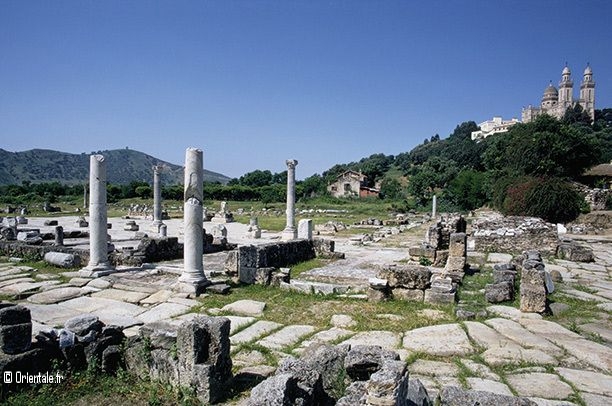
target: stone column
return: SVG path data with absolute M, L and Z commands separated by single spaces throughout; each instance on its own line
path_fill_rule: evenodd
M 89 272 L 89 276 L 102 276 L 110 273 L 114 270 L 108 259 L 107 220 L 107 198 L 106 185 L 107 181 L 106 162 L 104 156 L 100 155 L 90 155 L 90 165 L 89 218 L 90 248 L 90 256 L 88 266 L 84 269 L 85 273 Z
M 190 147 L 186 151 L 185 165 L 184 196 L 184 268 L 179 280 L 180 286 L 180 290 L 198 294 L 202 292 L 204 287 L 210 283 L 205 276 L 203 270 L 203 208 L 202 204 L 203 200 L 203 154 L 202 150 Z
M 155 232 L 159 232 L 160 227 L 163 223 L 162 218 L 161 193 L 160 176 L 163 166 L 161 165 L 157 165 L 152 167 L 154 176 L 153 179 L 153 194 L 154 198 L 153 217 L 154 219 L 152 224 L 152 228 Z
M 435 221 L 436 216 L 437 206 L 437 199 L 436 195 L 433 195 L 432 204 L 432 217 Z
M 286 160 L 287 168 L 287 199 L 286 220 L 287 218 L 286 226 L 282 233 L 282 240 L 292 240 L 297 238 L 297 231 L 295 225 L 295 168 L 298 164 L 298 160 Z

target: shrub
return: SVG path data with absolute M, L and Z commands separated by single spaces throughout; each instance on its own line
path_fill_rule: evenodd
M 584 199 L 569 183 L 562 179 L 558 178 L 524 178 L 519 181 L 509 186 L 507 190 L 502 209 L 504 214 L 513 215 L 522 215 L 540 217 L 547 221 L 555 223 L 566 223 L 575 219 L 580 214 Z

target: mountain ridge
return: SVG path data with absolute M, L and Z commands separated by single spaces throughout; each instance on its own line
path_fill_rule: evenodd
M 58 182 L 65 184 L 80 184 L 88 182 L 89 166 L 89 154 L 84 153 L 76 154 L 46 149 L 34 149 L 17 152 L 10 152 L 0 148 L 0 185 L 21 184 L 25 181 L 33 183 Z M 152 182 L 153 175 L 152 166 L 161 165 L 165 167 L 161 179 L 164 184 L 179 184 L 184 182 L 183 167 L 162 160 L 142 152 L 126 148 L 92 152 L 104 155 L 107 160 L 107 181 L 112 184 L 125 184 L 136 181 Z M 204 169 L 204 180 L 210 182 L 218 182 L 225 184 L 231 179 L 222 174 Z

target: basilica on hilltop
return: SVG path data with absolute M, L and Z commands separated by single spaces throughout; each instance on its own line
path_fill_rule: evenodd
M 561 79 L 558 90 L 551 82 L 545 90 L 541 102 L 540 107 L 534 107 L 530 105 L 522 109 L 522 123 L 530 122 L 540 115 L 547 114 L 558 119 L 562 118 L 568 108 L 573 107 L 578 103 L 590 116 L 594 120 L 595 100 L 594 92 L 595 90 L 595 84 L 591 67 L 587 64 L 583 74 L 583 78 L 578 99 L 573 99 L 573 83 L 569 67 L 566 65 L 563 70 Z

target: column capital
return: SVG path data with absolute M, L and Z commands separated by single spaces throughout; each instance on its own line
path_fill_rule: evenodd
M 295 169 L 298 163 L 298 161 L 294 159 L 290 159 L 286 160 L 286 162 L 288 169 Z
M 152 168 L 153 172 L 157 174 L 159 174 L 163 171 L 164 167 L 163 165 L 159 164 L 157 165 L 153 165 Z

